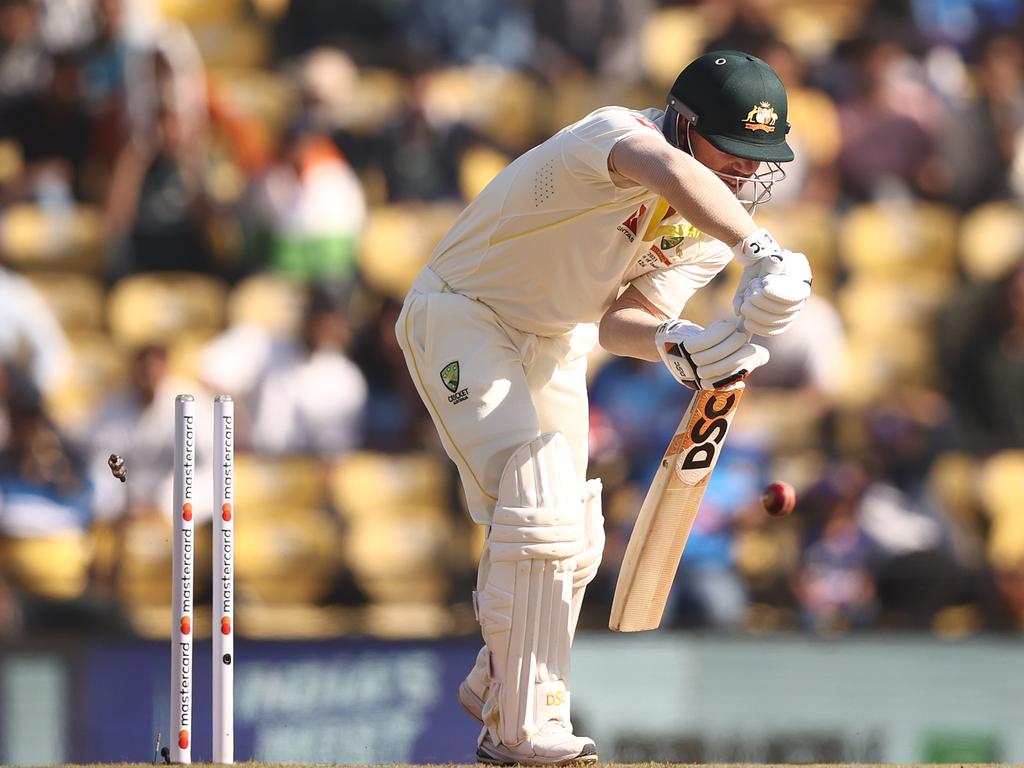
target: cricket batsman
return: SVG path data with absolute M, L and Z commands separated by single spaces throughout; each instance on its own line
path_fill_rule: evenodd
M 586 480 L 588 452 L 587 354 L 598 342 L 611 353 L 664 363 L 679 382 L 691 388 L 717 388 L 733 382 L 769 360 L 767 350 L 751 341 L 751 335 L 775 336 L 791 325 L 810 292 L 811 273 L 806 256 L 785 249 L 750 217 L 784 175 L 780 164 L 794 159 L 787 141 L 787 95 L 776 73 L 762 60 L 738 51 L 716 51 L 697 58 L 676 79 L 664 110 L 605 107 L 566 127 L 510 164 L 466 207 L 416 279 L 395 327 L 412 378 L 460 475 L 473 520 L 489 527 L 473 599 L 485 645 L 458 693 L 463 707 L 483 724 L 476 757 L 494 765 L 554 765 L 597 762 L 595 741 L 574 733 L 570 720 L 571 689 L 570 650 L 584 593 L 601 560 L 604 539 L 600 480 Z M 734 259 L 744 267 L 733 303 L 737 318 L 702 327 L 680 317 L 689 298 Z

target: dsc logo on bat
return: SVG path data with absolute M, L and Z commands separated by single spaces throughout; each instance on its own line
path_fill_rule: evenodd
M 697 396 L 705 399 L 701 407 L 694 410 L 694 416 L 686 431 L 676 437 L 684 438 L 676 468 L 678 478 L 688 485 L 697 485 L 706 480 L 714 466 L 721 446 L 728 432 L 742 389 L 738 388 L 721 392 L 698 392 Z

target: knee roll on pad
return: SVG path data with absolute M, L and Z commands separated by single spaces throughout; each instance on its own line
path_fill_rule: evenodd
M 483 587 L 474 597 L 484 639 L 491 654 L 493 682 L 485 703 L 484 720 L 496 741 L 511 746 L 521 743 L 549 720 L 560 720 L 569 726 L 569 650 L 571 639 L 573 577 L 577 558 L 587 546 L 583 498 L 568 443 L 560 433 L 546 433 L 517 449 L 507 462 L 499 486 L 498 498 L 487 545 L 490 565 Z

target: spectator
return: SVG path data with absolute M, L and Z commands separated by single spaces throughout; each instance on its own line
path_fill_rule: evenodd
M 262 255 L 256 260 L 272 269 L 307 280 L 327 280 L 340 283 L 350 280 L 355 272 L 357 250 L 366 215 L 366 205 L 359 180 L 345 159 L 327 136 L 300 128 L 293 131 L 284 141 L 280 159 L 254 185 L 251 204 L 255 228 L 260 235 Z
M 842 99 L 839 105 L 839 122 L 841 129 L 841 145 L 838 159 L 844 191 L 856 201 L 872 200 L 893 195 L 934 197 L 945 191 L 946 180 L 942 176 L 936 150 L 937 131 L 951 119 L 927 86 L 919 65 L 896 30 L 885 33 L 871 42 L 862 41 L 855 57 L 854 81 L 856 89 L 851 97 Z
M 411 49 L 422 64 L 451 65 L 491 64 L 510 69 L 522 68 L 530 62 L 533 49 L 533 30 L 525 4 L 520 0 L 413 0 L 404 15 L 405 23 L 404 35 Z
M 195 384 L 170 374 L 167 348 L 157 343 L 143 346 L 135 352 L 130 385 L 126 390 L 114 393 L 98 406 L 96 416 L 87 432 L 92 474 L 97 491 L 96 516 L 104 522 L 116 521 L 127 516 L 142 516 L 172 509 L 170 486 L 172 475 L 174 437 L 173 406 L 175 395 L 191 392 L 203 401 L 208 398 Z M 125 458 L 131 481 L 124 484 L 107 482 L 110 474 L 106 461 L 110 453 L 118 453 Z M 211 457 L 207 430 L 199 430 L 200 449 L 197 454 L 197 475 L 208 470 Z M 207 495 L 204 486 L 198 489 L 199 498 Z M 209 505 L 197 503 L 197 510 L 206 510 Z
M 801 512 L 808 526 L 801 554 L 801 565 L 793 579 L 793 590 L 799 602 L 804 626 L 818 633 L 828 635 L 842 634 L 851 629 L 869 626 L 877 611 L 876 586 L 870 563 L 871 543 L 857 523 L 855 504 L 864 490 L 866 477 L 853 466 L 834 465 L 828 469 L 820 482 L 810 489 L 801 503 Z
M 0 114 L 20 99 L 37 95 L 45 88 L 51 75 L 52 65 L 40 35 L 40 19 L 33 0 L 0 0 Z
M 416 450 L 431 447 L 440 450 L 424 406 L 409 377 L 405 373 L 405 364 L 393 330 L 401 308 L 399 303 L 389 298 L 381 298 L 379 304 L 374 304 L 357 335 L 352 357 L 367 380 L 368 394 L 366 403 L 363 448 L 394 452 Z
M 996 280 L 964 287 L 955 297 L 941 317 L 937 333 L 939 357 L 943 367 L 946 390 L 956 413 L 959 446 L 974 453 L 985 454 L 1006 448 L 1018 448 L 1024 445 L 1024 343 L 1024 256 L 1008 274 Z
M 464 126 L 441 121 L 431 115 L 426 103 L 426 96 L 430 75 L 426 74 L 414 79 L 407 109 L 381 131 L 380 153 L 390 201 L 395 202 L 410 200 L 430 201 L 459 200 L 461 196 L 458 180 L 458 158 L 469 139 L 469 130 Z
M 57 208 L 68 205 L 72 197 L 82 198 L 82 177 L 88 157 L 91 133 L 90 121 L 80 101 L 79 86 L 80 71 L 76 57 L 66 52 L 51 56 L 51 75 L 40 93 L 24 97 L 9 106 L 0 117 L 0 134 L 16 142 L 20 148 L 24 165 L 19 180 L 3 193 L 10 200 L 33 198 L 44 204 Z
M 362 419 L 367 396 L 366 382 L 362 374 L 346 355 L 350 342 L 350 330 L 339 300 L 329 292 L 313 287 L 303 323 L 302 338 L 295 343 L 290 358 L 268 369 L 260 389 L 254 428 L 254 442 L 256 449 L 278 454 L 290 453 L 329 456 L 356 448 L 362 440 Z
M 20 595 L 20 609 L 26 628 L 35 629 L 56 622 L 61 625 L 83 617 L 79 601 L 85 597 L 89 586 L 90 550 L 88 531 L 92 516 L 92 494 L 83 459 L 56 428 L 45 411 L 38 392 L 26 381 L 20 379 L 9 389 L 6 405 L 11 435 L 0 457 L 0 580 L 11 583 Z
M 952 202 L 962 208 L 968 208 L 988 200 L 1001 199 L 1013 196 L 1010 175 L 1017 149 L 1016 142 L 1024 130 L 1024 51 L 1019 34 L 1005 32 L 991 35 L 981 43 L 975 74 L 977 92 L 961 103 L 949 123 L 945 136 L 943 155 L 952 176 L 949 198 Z
M 174 104 L 165 102 L 158 112 L 155 135 L 136 135 L 123 149 L 115 165 L 107 207 L 107 214 L 115 255 L 112 273 L 116 277 L 137 272 L 166 270 L 213 271 L 215 267 L 208 244 L 205 226 L 210 214 L 210 205 L 203 187 L 201 156 L 203 136 Z
M 764 453 L 749 446 L 733 445 L 726 446 L 712 474 L 686 547 L 686 554 L 681 563 L 666 612 L 671 625 L 707 627 L 718 629 L 740 629 L 746 616 L 748 600 L 746 588 L 735 567 L 734 541 L 737 529 L 750 519 L 764 516 L 759 507 L 759 493 L 764 484 L 764 468 L 767 458 Z
M 71 350 L 63 330 L 50 309 L 28 279 L 9 269 L 0 260 L 0 363 L 10 366 L 25 376 L 32 387 L 44 393 L 52 392 L 70 367 Z

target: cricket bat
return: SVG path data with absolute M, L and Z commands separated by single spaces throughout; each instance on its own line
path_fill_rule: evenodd
M 742 380 L 721 389 L 696 391 L 666 451 L 642 506 L 628 544 L 615 589 L 609 624 L 612 630 L 622 632 L 655 630 L 660 624 L 667 599 L 684 549 L 708 482 L 724 443 L 745 386 Z

